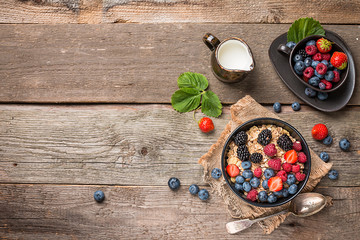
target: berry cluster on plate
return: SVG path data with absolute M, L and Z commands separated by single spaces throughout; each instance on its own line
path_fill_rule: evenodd
M 243 131 L 236 134 L 233 140 L 230 144 L 226 157 L 227 164 L 226 171 L 236 190 L 242 192 L 248 200 L 262 202 L 274 203 L 280 198 L 295 194 L 298 190 L 298 183 L 305 180 L 304 165 L 307 161 L 307 156 L 302 150 L 302 146 L 300 142 L 293 139 L 285 129 L 274 125 L 263 125 L 261 126 L 253 126 L 247 132 Z

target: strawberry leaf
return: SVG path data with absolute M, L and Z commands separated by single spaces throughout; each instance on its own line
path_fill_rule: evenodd
M 200 104 L 201 97 L 201 93 L 197 90 L 193 88 L 181 88 L 183 89 L 178 90 L 172 95 L 171 99 L 171 103 L 173 107 L 176 111 L 183 112 L 188 112 L 196 109 Z
M 204 75 L 197 73 L 190 72 L 186 72 L 182 74 L 181 74 L 178 79 L 178 85 L 180 89 L 185 88 L 194 88 L 200 91 L 201 91 L 205 90 L 208 86 L 208 81 Z
M 201 107 L 202 112 L 208 116 L 213 117 L 218 117 L 222 112 L 222 105 L 217 95 L 211 91 L 206 91 L 203 95 Z
M 320 21 L 317 21 L 312 18 L 300 18 L 293 23 L 289 29 L 287 35 L 287 42 L 292 41 L 296 43 L 297 43 L 306 37 L 312 35 L 318 35 L 325 36 L 325 31 L 319 22 Z

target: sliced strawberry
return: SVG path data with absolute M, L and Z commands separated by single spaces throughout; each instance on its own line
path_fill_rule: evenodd
M 226 170 L 229 176 L 231 177 L 235 177 L 239 175 L 240 171 L 237 165 L 233 164 L 229 164 L 226 168 Z
M 286 152 L 284 156 L 285 160 L 289 163 L 294 164 L 297 160 L 298 159 L 297 152 L 294 150 L 290 150 Z
M 272 191 L 276 192 L 282 190 L 283 186 L 283 183 L 280 177 L 279 176 L 275 176 L 275 177 L 270 178 L 268 181 L 269 190 Z

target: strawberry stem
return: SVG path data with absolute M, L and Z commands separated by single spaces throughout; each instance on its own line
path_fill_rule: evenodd
M 197 122 L 195 118 L 195 114 L 197 110 L 201 108 L 201 105 L 193 111 L 193 119 Z

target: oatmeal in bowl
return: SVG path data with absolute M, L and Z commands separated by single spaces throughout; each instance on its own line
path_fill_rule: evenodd
M 230 187 L 234 193 L 247 202 L 256 206 L 267 207 L 278 206 L 290 201 L 300 192 L 305 185 L 310 174 L 310 151 L 304 139 L 298 131 L 289 124 L 278 119 L 270 118 L 257 118 L 249 121 L 243 124 L 231 133 L 225 144 L 222 155 L 222 168 L 226 182 Z

